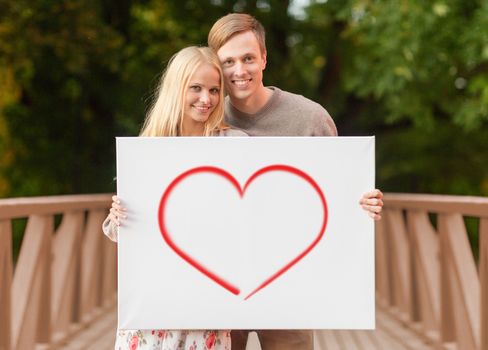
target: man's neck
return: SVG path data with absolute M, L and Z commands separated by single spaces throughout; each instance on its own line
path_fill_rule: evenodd
M 255 114 L 261 110 L 269 100 L 273 93 L 273 91 L 263 86 L 262 87 L 259 92 L 252 95 L 245 99 L 233 99 L 230 95 L 230 102 L 234 107 L 241 112 L 248 114 Z

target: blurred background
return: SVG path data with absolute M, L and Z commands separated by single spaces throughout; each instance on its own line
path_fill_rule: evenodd
M 247 12 L 259 19 L 267 30 L 268 63 L 264 77 L 266 85 L 274 85 L 320 102 L 333 117 L 342 136 L 376 135 L 377 186 L 385 191 L 438 193 L 488 196 L 488 2 L 481 0 L 400 0 L 396 1 L 350 0 L 260 0 L 254 1 L 200 0 L 144 0 L 0 0 L 0 198 L 23 196 L 105 192 L 115 191 L 115 136 L 134 136 L 138 134 L 160 74 L 173 53 L 188 45 L 205 45 L 208 31 L 218 18 L 230 12 Z

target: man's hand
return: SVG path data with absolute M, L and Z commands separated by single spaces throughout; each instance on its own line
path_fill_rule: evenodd
M 364 193 L 362 197 L 359 202 L 362 208 L 366 211 L 369 216 L 375 220 L 380 220 L 381 216 L 380 214 L 382 210 L 383 204 L 384 204 L 382 199 L 384 194 L 378 189 L 374 189 L 374 190 Z

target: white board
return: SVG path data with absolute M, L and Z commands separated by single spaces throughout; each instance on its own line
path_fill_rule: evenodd
M 117 192 L 127 209 L 128 218 L 119 230 L 119 329 L 374 329 L 374 224 L 357 202 L 363 193 L 374 188 L 374 137 L 250 138 L 215 137 L 203 138 L 134 138 L 117 138 Z

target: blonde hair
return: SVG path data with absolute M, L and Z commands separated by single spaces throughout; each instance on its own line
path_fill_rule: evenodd
M 261 23 L 255 18 L 249 14 L 237 13 L 231 13 L 217 20 L 212 27 L 208 35 L 208 45 L 216 52 L 233 36 L 248 31 L 252 31 L 255 35 L 258 41 L 260 48 L 262 54 L 266 53 L 265 38 L 265 30 Z
M 210 136 L 220 129 L 226 128 L 223 122 L 224 114 L 224 107 L 223 76 L 219 61 L 214 51 L 207 47 L 202 47 L 190 46 L 181 50 L 171 57 L 166 69 L 163 74 L 159 85 L 155 93 L 156 98 L 146 117 L 141 131 L 139 136 L 180 136 L 183 124 L 184 108 L 184 102 L 191 78 L 197 69 L 203 64 L 210 64 L 216 68 L 220 76 L 220 82 L 219 101 L 205 123 L 203 136 Z

